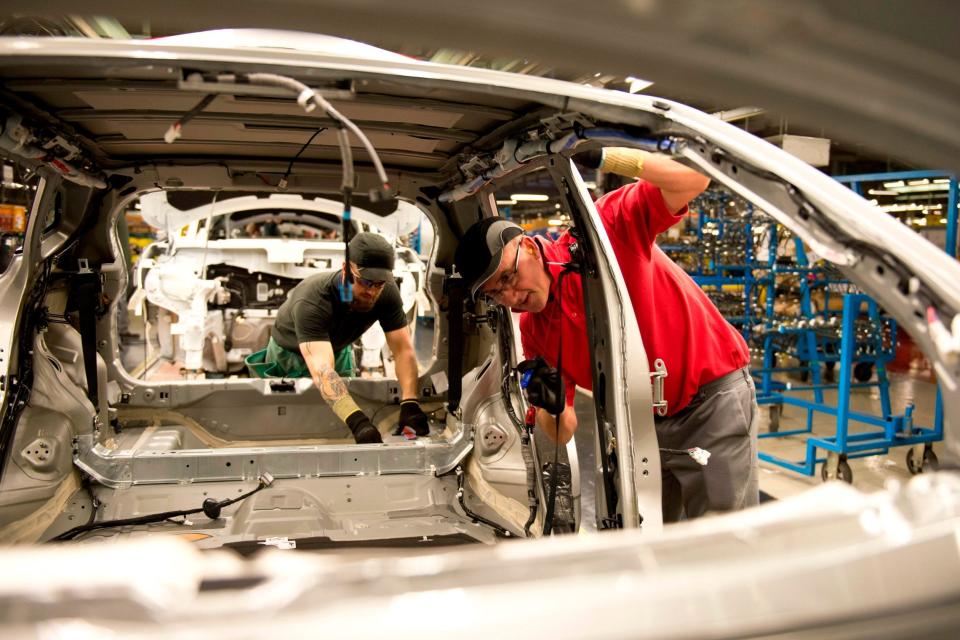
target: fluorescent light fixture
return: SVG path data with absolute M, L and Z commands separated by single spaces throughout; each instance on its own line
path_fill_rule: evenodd
M 904 186 L 900 187 L 895 187 L 892 189 L 898 193 L 913 193 L 926 192 L 949 191 L 949 184 L 931 184 L 929 183 Z
M 880 207 L 883 211 L 894 212 L 921 211 L 923 210 L 923 206 L 915 204 L 894 204 L 892 205 L 885 205 Z
M 935 184 L 949 184 L 950 180 L 949 178 L 941 178 L 939 179 L 934 179 L 933 182 Z
M 889 190 L 871 189 L 867 191 L 869 195 L 897 195 L 898 191 Z
M 942 218 L 939 219 L 939 223 L 944 225 L 948 223 L 948 222 L 947 218 L 940 217 Z
M 626 77 L 626 82 L 629 84 L 628 93 L 633 94 L 643 90 L 651 86 L 653 82 L 631 76 Z
M 930 180 L 925 178 L 923 179 L 907 181 L 907 185 L 911 186 L 924 185 L 930 184 Z
M 510 198 L 515 201 L 530 202 L 544 202 L 549 200 L 549 196 L 544 194 L 529 194 L 520 193 L 516 194 L 511 194 Z
M 899 181 L 889 182 L 883 183 L 884 188 L 888 189 L 892 188 L 905 186 L 904 181 L 900 180 Z
M 876 199 L 872 199 L 868 201 L 870 202 L 870 204 L 876 205 L 878 204 L 878 200 Z
M 547 223 L 551 226 L 561 226 L 563 225 L 563 221 L 559 219 L 548 219 Z
M 927 224 L 927 219 L 925 218 L 920 218 L 918 219 L 914 219 L 914 223 L 919 226 L 926 226 Z
M 509 199 L 505 200 L 496 200 L 496 204 L 499 205 L 512 205 L 517 204 L 517 200 L 513 199 Z

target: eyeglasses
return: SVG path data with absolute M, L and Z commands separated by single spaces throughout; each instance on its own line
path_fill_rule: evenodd
M 377 289 L 382 288 L 386 285 L 386 281 L 378 281 L 370 280 L 360 277 L 356 277 L 355 280 L 357 283 L 365 287 Z
M 500 300 L 508 288 L 511 289 L 516 285 L 519 278 L 519 272 L 518 274 L 520 256 L 522 252 L 523 238 L 518 244 L 516 254 L 515 263 L 512 270 L 503 272 L 497 280 L 495 288 L 482 292 L 487 297 L 494 300 Z
M 381 289 L 386 285 L 386 281 L 378 281 L 366 279 L 361 277 L 355 268 L 352 272 L 354 282 L 366 288 L 377 289 Z

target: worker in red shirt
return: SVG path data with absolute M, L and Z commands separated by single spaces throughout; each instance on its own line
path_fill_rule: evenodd
M 624 278 L 649 363 L 662 358 L 668 374 L 664 382 L 667 416 L 655 416 L 661 456 L 664 522 L 694 518 L 706 513 L 740 509 L 758 503 L 756 393 L 749 371 L 749 351 L 743 338 L 724 318 L 695 282 L 655 244 L 656 237 L 687 214 L 687 203 L 705 190 L 710 179 L 668 158 L 636 150 L 607 148 L 599 158 L 599 170 L 639 179 L 598 199 L 596 206 Z M 474 296 L 483 295 L 520 313 L 521 340 L 526 358 L 541 357 L 555 367 L 562 336 L 562 375 L 567 394 L 558 429 L 554 416 L 539 408 L 536 422 L 552 438 L 566 444 L 578 427 L 573 405 L 575 386 L 592 389 L 592 362 L 580 275 L 572 272 L 560 278 L 575 238 L 566 232 L 556 241 L 524 235 L 519 225 L 495 216 L 475 223 L 462 237 L 455 256 L 456 266 Z M 683 451 L 697 447 L 712 454 L 705 466 Z

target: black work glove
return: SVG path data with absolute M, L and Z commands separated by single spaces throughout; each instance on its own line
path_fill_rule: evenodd
M 357 444 L 361 444 L 382 443 L 383 441 L 379 431 L 363 412 L 358 410 L 349 415 L 345 422 L 353 434 Z
M 549 366 L 543 358 L 539 356 L 533 359 L 526 360 L 518 364 L 517 370 L 521 375 L 521 386 L 525 391 L 526 398 L 530 404 L 543 409 L 554 416 L 562 412 L 565 406 L 565 391 L 560 373 L 556 368 Z
M 422 411 L 417 400 L 410 399 L 401 402 L 398 423 L 398 429 L 395 435 L 402 435 L 410 439 L 429 435 L 429 423 L 427 415 Z

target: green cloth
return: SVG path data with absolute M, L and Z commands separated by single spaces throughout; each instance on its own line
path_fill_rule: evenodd
M 305 361 L 300 353 L 287 350 L 279 346 L 271 336 L 266 348 L 253 353 L 244 360 L 251 377 L 262 378 L 297 378 L 310 377 L 310 373 Z M 352 345 L 348 345 L 335 353 L 335 370 L 341 377 L 353 377 L 355 373 Z

